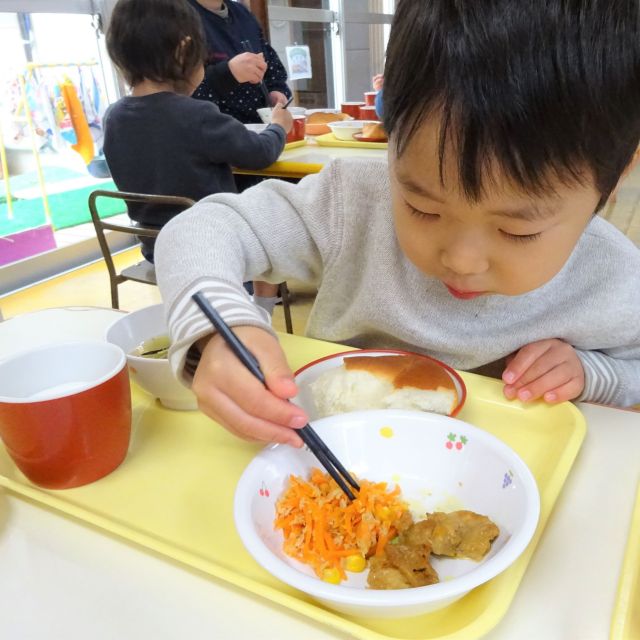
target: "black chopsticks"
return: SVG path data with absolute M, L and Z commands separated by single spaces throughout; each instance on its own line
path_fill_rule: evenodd
M 345 468 L 309 424 L 297 430 L 303 441 L 318 460 L 340 487 L 350 500 L 354 500 L 355 496 L 345 481 L 355 489 L 359 491 L 360 487 Z M 257 360 L 226 323 L 201 292 L 196 292 L 192 297 L 197 304 L 223 338 L 234 353 L 247 368 L 262 384 L 266 386 L 266 382 Z
M 272 107 L 270 94 L 264 81 L 265 80 L 261 80 L 259 84 L 267 107 Z M 240 43 L 245 51 L 250 53 L 254 53 L 250 40 L 242 40 Z

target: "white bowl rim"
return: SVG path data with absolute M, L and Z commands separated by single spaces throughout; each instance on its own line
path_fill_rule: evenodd
M 366 124 L 380 124 L 381 121 L 377 120 L 357 120 L 353 119 L 351 120 L 343 120 L 327 123 L 328 127 L 345 128 L 362 128 Z
M 263 453 L 284 445 L 269 445 L 251 461 L 241 476 L 236 489 L 234 501 L 234 518 L 237 530 L 244 545 L 257 562 L 273 575 L 287 584 L 314 597 L 344 605 L 357 605 L 369 607 L 399 608 L 435 602 L 462 595 L 495 577 L 516 561 L 530 543 L 538 525 L 540 510 L 540 499 L 535 478 L 520 456 L 497 437 L 479 428 L 455 418 L 444 416 L 436 416 L 441 420 L 455 424 L 463 423 L 476 440 L 484 441 L 511 459 L 510 467 L 520 476 L 528 501 L 533 502 L 526 511 L 521 529 L 508 540 L 496 554 L 465 575 L 432 585 L 400 590 L 381 590 L 359 589 L 331 584 L 301 573 L 273 554 L 256 533 L 245 510 L 250 502 L 241 498 L 253 490 L 254 486 L 248 472 L 259 463 Z M 338 422 L 344 423 L 350 419 L 358 420 L 383 413 L 387 422 L 404 418 L 419 419 L 421 413 L 401 410 L 368 410 L 322 418 L 311 423 L 315 428 L 319 424 Z M 430 419 L 436 414 L 426 414 Z
M 325 108 L 319 108 L 305 109 L 308 114 L 319 112 L 320 113 L 328 113 L 337 114 L 342 113 L 340 109 L 338 108 L 333 108 L 327 107 Z
M 98 387 L 118 375 L 127 364 L 125 352 L 116 344 L 106 341 L 82 339 L 80 340 L 58 342 L 29 348 L 16 352 L 6 359 L 0 362 L 1 368 L 10 365 L 15 361 L 36 353 L 79 347 L 95 347 L 111 351 L 118 354 L 118 360 L 110 370 L 98 378 L 87 381 L 71 390 L 66 392 L 41 395 L 35 400 L 28 397 L 26 398 L 7 396 L 0 394 L 0 402 L 11 404 L 32 404 L 42 402 L 48 402 L 71 396 L 74 396 Z
M 106 328 L 104 336 L 106 341 L 110 344 L 117 344 L 110 341 L 109 336 L 112 329 L 118 324 L 125 323 L 131 316 L 135 314 L 150 313 L 155 312 L 158 308 L 162 309 L 165 305 L 161 302 L 136 309 L 126 313 L 121 317 L 116 319 Z M 146 363 L 150 366 L 160 366 L 167 362 L 166 358 L 160 359 L 147 358 L 122 351 L 124 352 L 127 359 L 133 362 L 139 362 Z M 149 339 L 155 337 L 149 335 Z M 169 332 L 167 328 L 167 335 Z

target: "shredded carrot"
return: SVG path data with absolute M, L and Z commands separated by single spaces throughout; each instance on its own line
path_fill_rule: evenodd
M 382 553 L 386 544 L 397 535 L 395 524 L 408 509 L 408 505 L 400 498 L 400 488 L 388 489 L 387 483 L 359 480 L 360 489 L 354 501 L 350 502 L 330 476 L 317 469 L 312 469 L 309 481 L 296 476 L 290 476 L 288 486 L 276 504 L 275 528 L 283 530 L 284 540 L 283 549 L 286 554 L 312 567 L 320 578 L 327 569 L 337 569 L 342 579 L 346 578 L 342 560 L 351 555 L 360 554 L 365 558 Z

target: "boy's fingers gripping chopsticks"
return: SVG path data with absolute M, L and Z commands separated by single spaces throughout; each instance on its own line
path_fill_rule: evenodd
M 264 374 L 269 388 L 265 388 L 246 368 L 232 352 L 219 334 L 214 336 L 206 345 L 193 381 L 193 389 L 206 413 L 231 430 L 240 430 L 247 437 L 263 441 L 287 442 L 299 446 L 301 442 L 299 438 L 292 430 L 304 426 L 308 419 L 303 410 L 286 401 L 297 393 L 297 389 L 283 353 L 276 339 L 264 330 L 253 327 L 237 327 L 233 330 L 257 359 Z M 273 432 L 274 426 L 285 430 L 276 438 Z M 230 403 L 239 410 L 233 411 Z
M 202 412 L 223 426 L 233 434 L 245 440 L 262 442 L 287 444 L 297 447 L 301 447 L 303 443 L 295 430 L 258 418 L 247 413 L 230 398 L 224 394 L 216 390 L 199 400 L 199 407 Z

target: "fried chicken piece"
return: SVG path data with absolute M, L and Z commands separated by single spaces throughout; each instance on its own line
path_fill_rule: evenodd
M 403 512 L 399 519 L 394 522 L 394 526 L 398 533 L 401 534 L 413 525 L 414 521 L 411 512 L 408 510 Z
M 403 535 L 406 544 L 417 545 L 429 542 L 435 555 L 467 558 L 477 561 L 481 560 L 488 552 L 492 542 L 499 534 L 499 529 L 488 517 L 465 510 L 448 513 L 438 512 L 427 514 L 427 518 L 410 527 Z
M 387 545 L 384 554 L 380 557 L 373 557 L 370 562 L 370 569 L 368 577 L 368 585 L 375 589 L 398 589 L 425 586 L 439 581 L 436 571 L 432 567 L 429 560 L 430 554 L 430 545 L 409 546 L 401 543 Z
M 405 589 L 411 586 L 400 571 L 399 569 L 390 565 L 385 555 L 378 557 L 372 557 L 369 562 L 369 573 L 367 579 L 368 586 L 373 589 Z

